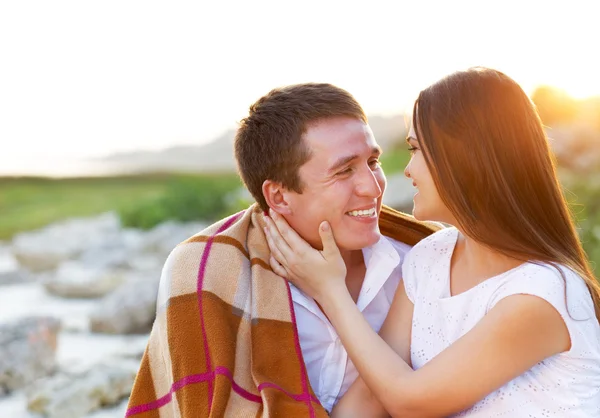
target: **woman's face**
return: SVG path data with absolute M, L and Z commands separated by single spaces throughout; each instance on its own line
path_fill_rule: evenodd
M 417 189 L 413 199 L 413 215 L 416 219 L 421 220 L 437 221 L 452 224 L 454 224 L 454 217 L 443 202 L 440 196 L 424 157 L 421 145 L 412 126 L 407 139 L 411 152 L 411 158 L 404 171 L 405 176 L 413 180 L 413 186 Z

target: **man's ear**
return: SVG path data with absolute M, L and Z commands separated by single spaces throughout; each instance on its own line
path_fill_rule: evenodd
M 290 205 L 288 191 L 280 183 L 274 182 L 271 180 L 265 180 L 262 185 L 262 193 L 269 207 L 278 213 L 284 215 L 289 215 L 293 213 Z

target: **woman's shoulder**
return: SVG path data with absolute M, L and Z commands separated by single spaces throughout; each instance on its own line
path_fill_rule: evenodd
M 523 283 L 525 285 L 534 285 L 539 288 L 558 289 L 564 292 L 565 288 L 569 286 L 574 286 L 578 290 L 587 289 L 584 279 L 577 272 L 565 265 L 560 263 L 554 263 L 531 261 L 524 264 L 523 269 L 518 270 L 511 277 L 512 281 Z
M 406 256 L 402 265 L 402 273 L 404 281 L 406 293 L 410 301 L 415 303 L 418 291 L 425 292 L 428 287 L 432 282 L 432 278 L 436 277 L 436 270 L 439 274 L 439 266 L 443 265 L 444 253 L 449 257 L 455 244 L 458 232 L 456 228 L 448 227 L 440 230 L 425 238 L 416 244 L 409 252 Z
M 412 247 L 404 259 L 403 264 L 403 274 L 407 277 L 418 270 L 426 273 L 435 268 L 442 259 L 452 253 L 458 234 L 458 230 L 453 227 L 448 227 L 440 230 L 425 238 Z
M 458 230 L 454 227 L 447 227 L 437 231 L 419 242 L 411 249 L 410 253 L 414 254 L 423 255 L 433 253 L 435 254 L 444 253 L 453 249 L 458 235 Z
M 560 313 L 568 313 L 567 317 L 576 316 L 581 316 L 585 317 L 594 311 L 591 295 L 583 278 L 571 268 L 559 263 L 536 262 L 531 261 L 526 263 L 520 268 L 515 269 L 500 282 L 494 298 L 496 302 L 505 297 L 516 294 L 528 294 L 540 297 L 551 303 Z

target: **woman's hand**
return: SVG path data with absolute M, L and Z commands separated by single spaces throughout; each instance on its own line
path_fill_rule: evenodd
M 329 223 L 325 221 L 320 224 L 319 232 L 323 245 L 323 250 L 319 251 L 313 248 L 290 227 L 282 216 L 270 209 L 270 217 L 265 217 L 267 225 L 265 233 L 269 247 L 271 251 L 270 262 L 271 267 L 275 273 L 292 283 L 305 293 L 320 303 L 329 296 L 339 295 L 338 291 L 348 291 L 345 283 L 346 271 L 346 266 L 337 246 Z

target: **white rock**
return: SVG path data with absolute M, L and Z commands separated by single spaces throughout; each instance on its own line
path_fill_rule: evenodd
M 79 374 L 60 374 L 44 380 L 27 390 L 27 404 L 30 411 L 40 413 L 49 418 L 81 418 L 91 412 L 103 407 L 115 405 L 129 395 L 140 363 L 134 360 L 116 359 L 109 359 L 87 371 Z
M 60 323 L 57 319 L 48 317 L 30 317 L 0 325 L 0 394 L 10 392 L 23 387 L 54 371 L 56 360 L 57 336 L 60 327 Z
M 156 314 L 156 302 L 160 277 L 160 271 L 144 274 L 134 274 L 117 290 L 102 300 L 95 311 L 90 316 L 90 327 L 93 332 L 115 334 L 142 333 L 149 332 Z
M 31 278 L 29 274 L 20 268 L 19 264 L 8 246 L 2 245 L 0 247 L 0 285 L 16 283 L 20 283 Z
M 178 244 L 206 228 L 206 224 L 193 222 L 187 223 L 183 223 L 172 221 L 168 221 L 158 225 L 149 231 L 144 238 L 144 250 L 147 252 L 153 252 L 158 254 L 165 258 Z
M 114 238 L 120 232 L 120 220 L 115 213 L 110 212 L 93 218 L 84 218 L 72 219 L 50 225 L 40 230 L 17 234 L 12 242 L 12 251 L 21 265 L 33 271 L 40 271 L 51 270 L 57 267 L 61 262 L 75 257 L 87 248 L 97 246 L 109 238 Z
M 51 279 L 45 281 L 44 286 L 48 292 L 55 295 L 68 298 L 95 298 L 104 296 L 114 290 L 123 283 L 124 275 L 122 271 L 114 270 L 103 267 L 97 267 L 89 266 L 79 261 L 67 261 L 61 265 Z

